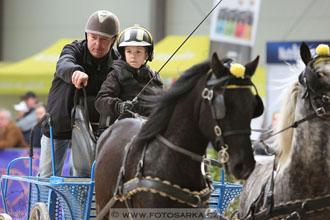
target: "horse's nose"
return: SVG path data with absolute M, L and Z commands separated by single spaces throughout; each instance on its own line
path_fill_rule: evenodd
M 250 175 L 254 168 L 254 166 L 251 166 L 245 163 L 240 162 L 235 165 L 233 170 L 233 174 L 236 179 L 244 179 L 244 180 L 248 178 L 249 174 Z

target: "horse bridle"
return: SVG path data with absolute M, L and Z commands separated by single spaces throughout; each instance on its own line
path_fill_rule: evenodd
M 206 86 L 202 92 L 202 98 L 208 101 L 212 113 L 212 117 L 215 121 L 214 132 L 215 136 L 214 145 L 214 149 L 218 152 L 218 159 L 221 164 L 226 164 L 229 160 L 229 155 L 227 151 L 229 147 L 225 142 L 224 138 L 229 136 L 236 135 L 251 135 L 251 128 L 245 129 L 241 129 L 226 131 L 222 130 L 220 124 L 220 120 L 225 117 L 226 109 L 224 99 L 224 94 L 226 89 L 230 89 L 249 88 L 254 87 L 256 92 L 257 106 L 253 116 L 254 118 L 260 116 L 263 112 L 264 109 L 262 101 L 254 84 L 251 80 L 250 76 L 246 75 L 244 79 L 237 78 L 233 75 L 229 75 L 219 78 L 215 77 L 214 73 L 212 73 L 206 84 Z M 217 88 L 222 88 L 222 91 L 216 97 L 214 91 Z
M 267 209 L 260 211 L 255 214 L 253 209 L 258 205 L 257 203 L 264 194 L 264 190 L 267 182 L 263 186 L 260 194 L 252 204 L 249 211 L 245 217 L 238 219 L 245 219 L 262 220 L 275 218 L 281 216 L 286 220 L 292 220 L 301 219 L 306 213 L 310 213 L 319 210 L 325 209 L 330 207 L 330 194 L 313 198 L 308 198 L 303 200 L 289 201 L 274 207 L 273 197 L 274 183 L 274 174 L 276 167 L 274 163 L 272 173 L 270 176 L 270 188 L 267 194 L 267 202 L 268 206 Z M 289 126 L 271 135 L 271 137 L 280 133 L 290 128 L 296 128 L 299 124 L 317 117 L 325 119 L 330 119 L 324 116 L 330 114 L 330 96 L 316 92 L 316 88 L 318 87 L 317 77 L 313 68 L 315 64 L 325 60 L 330 61 L 330 56 L 318 56 L 310 61 L 306 66 L 305 70 L 299 75 L 299 83 L 305 88 L 304 95 L 300 98 L 309 98 L 309 105 L 313 107 L 313 112 L 301 119 L 296 121 Z M 251 218 L 247 216 L 252 215 Z
M 228 149 L 228 145 L 225 143 L 224 138 L 225 137 L 233 135 L 251 135 L 251 129 L 244 129 L 234 130 L 223 132 L 220 126 L 220 119 L 224 118 L 225 114 L 224 93 L 226 88 L 228 89 L 249 88 L 254 87 L 256 91 L 256 98 L 258 103 L 256 109 L 257 109 L 253 116 L 254 117 L 260 116 L 263 112 L 263 104 L 261 99 L 258 94 L 258 91 L 248 75 L 243 79 L 238 79 L 231 75 L 226 76 L 221 78 L 215 78 L 214 74 L 210 74 L 211 78 L 207 79 L 206 86 L 203 90 L 201 95 L 203 99 L 207 100 L 210 106 L 212 114 L 212 117 L 215 121 L 214 132 L 216 137 L 214 141 L 215 143 L 214 149 L 218 152 L 218 162 L 214 160 L 205 158 L 202 156 L 187 150 L 172 143 L 162 136 L 163 135 L 158 134 L 156 138 L 168 147 L 189 157 L 194 160 L 198 162 L 202 162 L 207 165 L 211 165 L 219 167 L 228 162 L 229 158 Z M 221 93 L 214 98 L 214 90 L 216 87 L 220 87 L 223 89 Z
M 193 207 L 202 207 L 203 204 L 209 200 L 210 193 L 213 189 L 209 179 L 205 180 L 207 187 L 199 192 L 192 192 L 187 189 L 182 189 L 179 185 L 172 184 L 168 181 L 163 181 L 157 178 L 149 177 L 144 177 L 142 174 L 144 163 L 144 159 L 148 145 L 145 145 L 139 162 L 137 166 L 137 172 L 134 178 L 124 183 L 125 170 L 126 160 L 134 139 L 134 138 L 126 146 L 122 166 L 118 177 L 114 195 L 98 215 L 97 220 L 99 216 L 104 216 L 106 213 L 118 200 L 125 203 L 128 209 L 132 208 L 129 199 L 136 193 L 142 191 L 148 191 L 153 193 L 157 193 L 162 196 L 187 204 Z M 220 79 L 211 78 L 207 80 L 206 86 L 201 94 L 203 99 L 207 100 L 212 110 L 212 116 L 216 123 L 214 130 L 216 136 L 215 140 L 216 146 L 215 150 L 219 151 L 220 163 L 219 163 L 214 160 L 207 159 L 202 156 L 178 146 L 172 143 L 160 134 L 156 136 L 156 139 L 171 149 L 183 154 L 198 162 L 203 162 L 207 165 L 212 165 L 220 167 L 229 160 L 229 155 L 227 151 L 228 147 L 224 140 L 224 137 L 232 135 L 251 134 L 251 129 L 227 131 L 223 133 L 220 127 L 219 120 L 225 116 L 225 115 L 220 116 L 216 111 L 225 111 L 225 109 L 217 109 L 222 108 L 226 106 L 218 106 L 225 103 L 220 104 L 218 99 L 213 100 L 213 90 L 217 87 L 223 87 L 222 97 L 225 90 L 229 86 L 235 86 L 235 88 L 249 88 L 254 85 L 249 77 L 239 80 L 232 76 L 227 76 Z M 260 98 L 259 111 L 256 117 L 263 113 L 263 105 Z
M 319 86 L 317 77 L 313 68 L 316 64 L 320 62 L 325 60 L 330 61 L 330 56 L 317 56 L 309 62 L 306 66 L 305 70 L 299 75 L 298 80 L 301 85 L 305 87 L 305 90 L 301 98 L 309 98 L 309 102 L 313 109 L 313 112 L 309 114 L 303 118 L 294 122 L 289 126 L 284 128 L 269 135 L 265 138 L 258 140 L 267 147 L 268 147 L 264 141 L 285 131 L 291 128 L 297 128 L 299 124 L 312 119 L 318 117 L 325 119 L 329 119 L 329 117 L 324 117 L 330 114 L 330 96 L 316 92 L 316 88 Z
M 306 88 L 304 93 L 303 98 L 309 97 L 309 102 L 317 116 L 323 118 L 328 119 L 324 117 L 325 115 L 329 114 L 330 110 L 330 99 L 329 95 L 321 94 L 315 90 L 319 87 L 319 81 L 317 75 L 313 69 L 314 66 L 318 63 L 322 61 L 330 61 L 330 56 L 326 56 L 325 55 L 321 56 L 318 56 L 310 61 L 307 65 L 305 69 L 299 76 L 299 83 L 305 87 Z

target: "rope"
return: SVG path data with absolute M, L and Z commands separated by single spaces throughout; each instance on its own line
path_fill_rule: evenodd
M 167 60 L 156 73 L 148 82 L 141 90 L 133 100 L 133 101 L 137 101 L 137 99 L 146 88 L 161 71 L 165 66 L 179 50 L 186 42 L 192 35 L 200 26 L 209 16 L 217 7 L 222 1 L 223 0 L 220 0 L 212 9 L 203 19 L 195 28 L 181 44 L 175 51 Z

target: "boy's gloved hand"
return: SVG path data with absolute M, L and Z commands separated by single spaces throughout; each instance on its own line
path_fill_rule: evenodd
M 120 102 L 118 105 L 118 110 L 120 114 L 122 114 L 127 110 L 132 110 L 134 106 L 135 105 L 131 102 L 133 101 L 126 100 L 128 101 Z

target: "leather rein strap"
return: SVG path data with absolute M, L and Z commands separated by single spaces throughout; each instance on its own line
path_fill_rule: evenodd
M 329 209 L 330 205 L 330 194 L 327 194 L 327 195 L 320 197 L 311 198 L 294 202 L 291 201 L 286 203 L 280 204 L 280 205 L 273 208 L 271 213 L 267 213 L 267 210 L 265 210 L 255 214 L 254 215 L 243 219 L 263 220 L 285 218 L 283 219 L 288 220 L 305 219 L 302 217 L 306 214 L 308 214 L 316 211 L 325 209 Z
M 171 149 L 176 151 L 189 157 L 194 160 L 198 162 L 204 163 L 205 165 L 209 165 L 216 166 L 220 168 L 224 167 L 223 166 L 222 164 L 215 160 L 206 158 L 193 152 L 189 151 L 174 144 L 169 141 L 161 135 L 158 134 L 156 137 L 157 139 Z
M 181 203 L 185 203 L 193 207 L 202 207 L 202 205 L 208 201 L 210 195 L 210 191 L 208 187 L 199 192 L 196 191 L 192 192 L 188 189 L 184 189 L 179 186 L 175 184 L 174 185 L 167 181 L 162 181 L 158 178 L 153 178 L 149 176 L 145 177 L 136 177 L 132 179 L 124 184 L 123 193 L 123 197 L 118 200 L 122 201 L 131 198 L 131 196 L 139 192 L 149 192 L 160 195 L 164 197 L 167 197 L 173 200 L 175 200 Z
M 256 220 L 271 219 L 275 219 L 285 217 L 284 219 L 289 220 L 301 219 L 305 214 L 311 213 L 319 210 L 326 209 L 330 209 L 330 194 L 313 198 L 308 198 L 303 200 L 289 201 L 285 203 L 282 203 L 277 206 L 274 206 L 273 200 L 274 180 L 273 172 L 270 179 L 271 183 L 270 190 L 267 196 L 267 203 L 269 206 L 265 209 L 255 214 L 254 215 L 253 210 L 260 197 L 264 192 L 264 185 L 261 193 L 254 202 L 254 204 L 250 207 L 250 211 L 246 215 L 250 217 L 244 217 L 241 219 L 251 219 Z M 313 108 L 314 112 L 299 120 L 295 122 L 289 126 L 273 134 L 267 138 L 260 141 L 265 140 L 286 130 L 290 128 L 297 128 L 299 124 L 312 119 L 316 117 L 322 118 L 330 113 L 330 97 L 324 94 L 319 94 L 309 87 L 306 81 L 306 76 L 300 75 L 299 82 L 304 86 L 306 86 L 306 91 L 302 98 L 306 98 L 308 95 L 310 104 Z M 320 99 L 322 101 L 317 105 L 313 105 L 313 101 L 312 97 Z M 274 164 L 272 173 L 275 169 L 275 165 Z
M 169 181 L 163 180 L 163 181 L 158 178 L 154 178 L 149 176 L 145 177 L 142 176 L 143 163 L 146 151 L 147 146 L 146 144 L 144 148 L 137 169 L 136 177 L 124 183 L 125 169 L 126 161 L 133 141 L 136 137 L 133 137 L 130 143 L 125 146 L 125 152 L 121 167 L 117 181 L 115 192 L 113 196 L 103 208 L 97 216 L 95 220 L 101 220 L 108 213 L 110 209 L 118 200 L 121 202 L 125 202 L 128 209 L 132 208 L 128 202 L 131 198 L 131 196 L 139 192 L 150 192 L 165 197 L 172 199 L 181 203 L 185 203 L 193 207 L 201 207 L 208 201 L 211 192 L 209 187 L 204 188 L 201 192 L 193 191 L 193 192 L 186 188 L 182 188 L 175 184 L 170 183 Z M 207 165 L 212 165 L 220 167 L 222 166 L 220 163 L 214 160 L 204 158 L 199 155 L 184 149 L 173 144 L 166 139 L 160 135 L 157 135 L 157 139 L 170 148 L 183 154 L 186 155 L 199 162 L 203 162 Z

